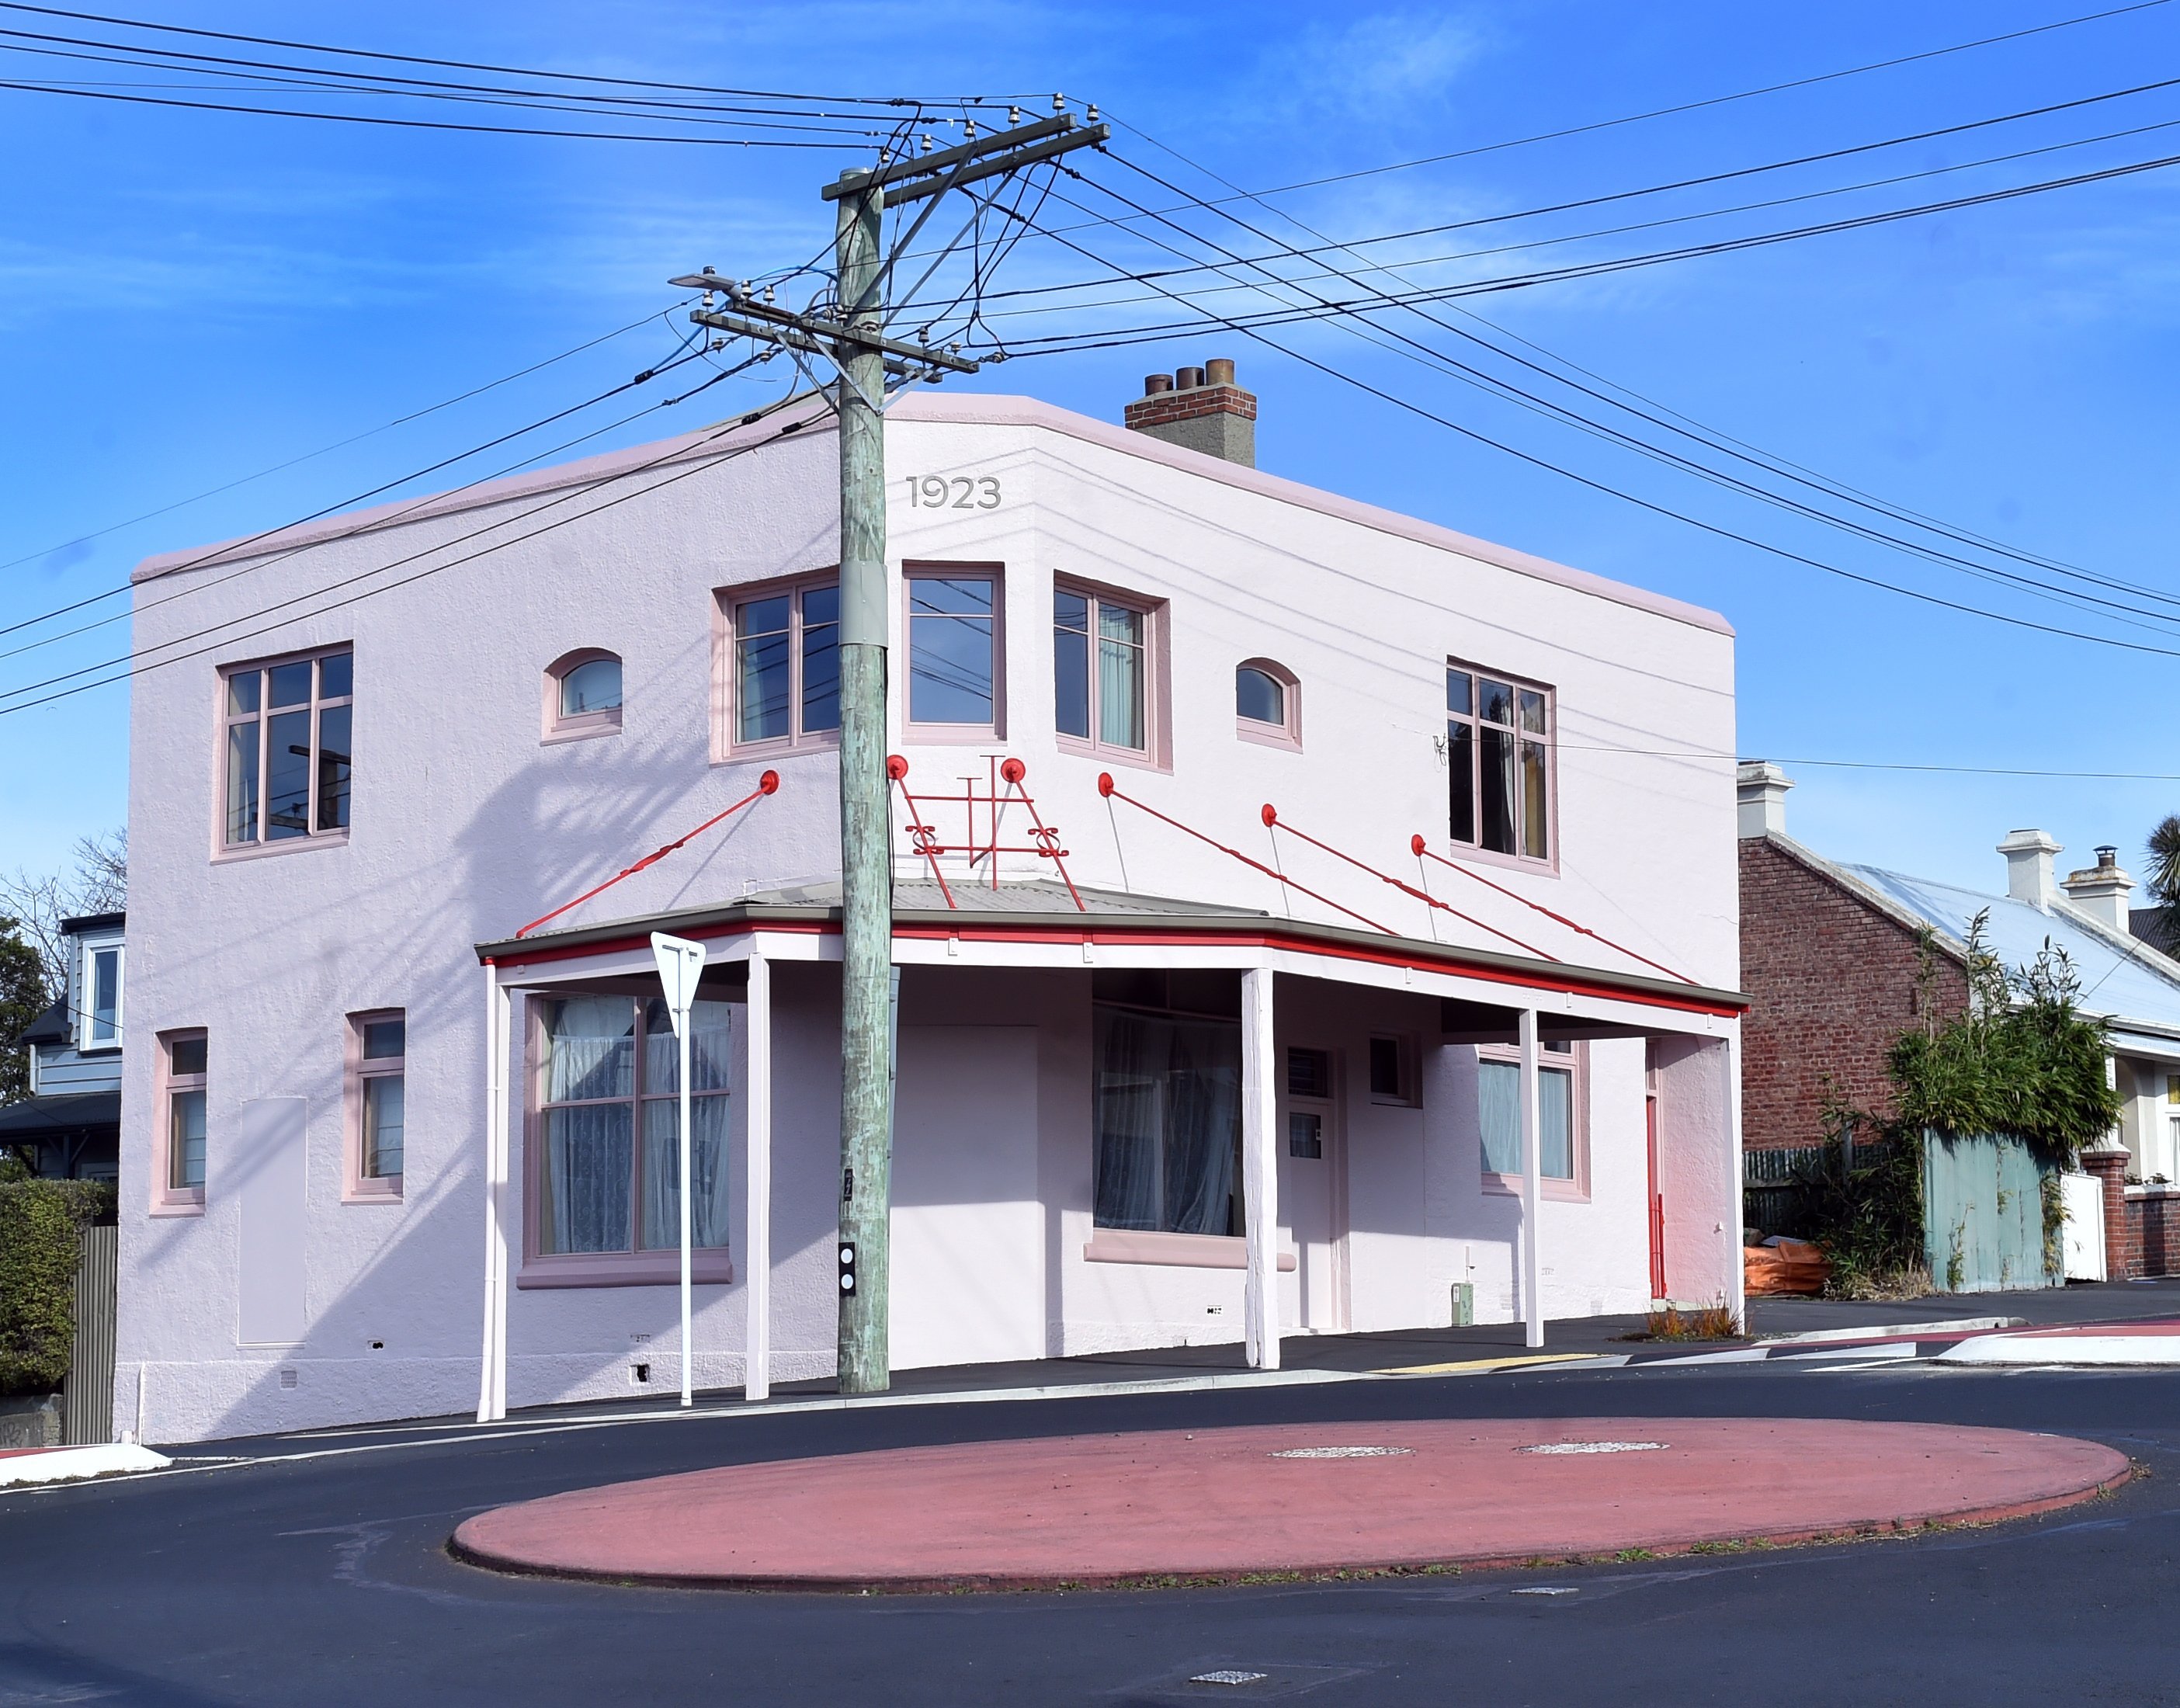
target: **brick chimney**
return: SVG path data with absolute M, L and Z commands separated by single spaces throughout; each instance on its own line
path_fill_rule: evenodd
M 2008 895 L 2048 912 L 2059 898 L 2054 879 L 2053 857 L 2063 846 L 2040 829 L 2015 829 L 1996 847 L 2008 862 Z
M 1128 429 L 1247 467 L 1255 467 L 1255 425 L 1258 405 L 1256 396 L 1235 384 L 1235 363 L 1230 359 L 1211 359 L 1202 367 L 1183 366 L 1173 373 L 1147 376 L 1143 397 L 1126 405 L 1123 421 Z
M 1764 760 L 1742 761 L 1737 770 L 1737 833 L 1741 840 L 1759 839 L 1769 834 L 1785 835 L 1785 795 L 1794 785 L 1781 768 Z
M 2062 884 L 2072 906 L 2124 934 L 2129 932 L 2128 900 L 2135 881 L 2117 864 L 2117 847 L 2101 845 L 2095 849 L 2096 866 L 2069 873 Z

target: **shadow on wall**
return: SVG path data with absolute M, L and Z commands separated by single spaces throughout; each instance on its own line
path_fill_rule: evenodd
M 268 1358 L 243 1397 L 224 1390 L 234 1367 L 223 1359 L 205 1372 L 223 1391 L 178 1401 L 180 1417 L 218 1415 L 206 1434 L 253 1433 L 295 1422 L 435 1415 L 466 1408 L 474 1393 L 481 1330 L 483 1000 L 473 943 L 501 935 L 606 878 L 750 791 L 762 766 L 709 766 L 699 719 L 696 741 L 593 741 L 548 749 L 477 802 L 445 860 L 380 879 L 341 899 L 351 926 L 313 932 L 318 947 L 276 994 L 284 1023 L 260 1026 L 260 1039 L 290 1039 L 285 1055 L 256 1065 L 261 1083 L 234 1088 L 226 1110 L 257 1097 L 295 1094 L 306 1099 L 307 1211 L 317 1230 L 331 1216 L 363 1219 L 368 1255 L 342 1273 L 344 1240 L 311 1239 L 307 1257 L 311 1320 L 305 1342 Z M 399 1205 L 343 1204 L 342 1012 L 360 992 L 408 1011 L 411 1097 L 407 1200 Z M 756 818 L 739 815 L 714 829 L 680 871 L 646 873 L 570 917 L 569 923 L 663 906 L 708 905 L 737 899 L 747 880 L 795 862 Z M 172 1300 L 184 1252 L 208 1236 L 217 1242 L 217 1273 L 228 1280 L 198 1308 L 223 1314 L 176 1337 L 197 1345 L 233 1345 L 244 1175 L 209 1169 L 205 1215 L 151 1222 L 137 1284 Z M 238 939 L 185 949 L 173 967 L 180 983 L 215 978 L 215 958 L 266 959 L 293 927 L 273 917 Z M 143 1410 L 149 1438 L 160 1437 L 162 1369 L 155 1364 Z M 133 1428 L 136 1375 L 124 1364 L 116 1393 L 118 1422 Z M 625 1363 L 625 1347 L 597 1352 L 595 1375 Z M 188 1364 L 165 1365 L 166 1380 L 191 1386 Z

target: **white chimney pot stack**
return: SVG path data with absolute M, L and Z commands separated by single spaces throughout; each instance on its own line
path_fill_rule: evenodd
M 2054 879 L 2054 857 L 2063 846 L 2040 829 L 2024 829 L 2014 830 L 1996 847 L 2007 861 L 2009 895 L 2048 912 L 2061 897 Z
M 2072 906 L 2122 934 L 2129 934 L 2129 900 L 2135 881 L 2117 864 L 2117 847 L 2102 845 L 2096 849 L 2097 865 L 2070 873 L 2062 885 Z
M 1785 795 L 1794 785 L 1780 767 L 1763 760 L 1742 761 L 1737 771 L 1737 832 L 1740 840 L 1759 839 L 1770 834 L 1785 835 Z

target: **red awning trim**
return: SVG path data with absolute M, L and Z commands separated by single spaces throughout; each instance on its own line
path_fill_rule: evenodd
M 1246 925 L 1236 928 L 1157 925 L 1087 928 L 1076 923 L 980 923 L 966 911 L 939 921 L 895 920 L 893 935 L 912 941 L 965 940 L 972 942 L 1170 948 L 1245 948 L 1272 950 L 1464 978 L 1522 990 L 1568 994 L 1731 1019 L 1748 1011 L 1748 1002 L 1665 991 L 1629 990 L 1614 984 L 1543 969 L 1534 973 L 1473 961 L 1451 950 L 1437 953 L 1419 944 L 1406 950 L 1394 943 L 1328 941 L 1274 926 Z M 648 948 L 648 934 L 633 934 L 579 945 L 538 945 L 496 953 L 502 967 L 536 965 L 632 952 Z M 807 936 L 839 935 L 840 926 L 834 920 L 758 918 L 675 928 L 677 934 L 705 941 L 727 940 L 762 933 Z

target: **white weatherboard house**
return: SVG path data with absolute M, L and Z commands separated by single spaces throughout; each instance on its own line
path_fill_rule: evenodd
M 897 1368 L 1228 1342 L 1272 1364 L 1285 1336 L 1489 1322 L 1642 1309 L 1653 1298 L 1740 1301 L 1733 640 L 1714 614 L 1266 475 L 1192 446 L 1187 397 L 1137 433 L 1016 397 L 915 394 L 889 414 L 899 1043 L 890 1324 Z M 814 409 L 142 565 L 137 575 L 117 1427 L 155 1441 L 619 1396 L 678 1385 L 674 1062 L 648 939 L 661 928 L 706 945 L 695 1079 L 696 1383 L 711 1389 L 827 1375 L 834 1367 L 839 1173 L 837 790 L 833 673 L 837 449 L 829 416 Z M 702 835 L 581 905 L 531 923 L 707 823 Z

